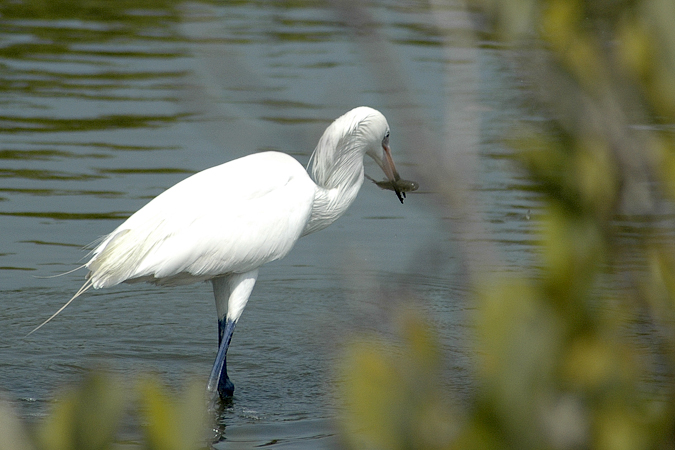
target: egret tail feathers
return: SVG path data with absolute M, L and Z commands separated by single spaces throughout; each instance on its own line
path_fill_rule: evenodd
M 70 303 L 92 287 L 92 282 L 89 278 L 69 301 L 68 301 L 59 309 L 55 313 L 26 335 L 27 337 L 34 333 L 53 319 L 65 309 Z
M 76 271 L 86 267 L 86 263 L 66 272 L 48 276 L 34 276 L 34 278 L 43 279 L 48 279 L 55 278 L 70 274 Z

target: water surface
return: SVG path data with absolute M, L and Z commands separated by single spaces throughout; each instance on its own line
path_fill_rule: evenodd
M 236 386 L 234 401 L 222 416 L 226 440 L 217 446 L 244 448 L 268 444 L 292 448 L 324 448 L 335 444 L 333 421 L 336 417 L 335 366 L 342 345 L 357 332 L 386 330 L 388 304 L 402 290 L 433 320 L 447 355 L 452 384 L 468 390 L 471 353 L 465 286 L 455 240 L 447 225 L 450 212 L 439 207 L 440 194 L 425 182 L 416 149 L 402 138 L 408 105 L 384 89 L 352 31 L 344 27 L 335 11 L 320 3 L 238 2 L 228 5 L 170 2 L 94 2 L 94 7 L 40 9 L 29 0 L 24 7 L 0 6 L 0 220 L 0 386 L 16 403 L 20 416 L 31 422 L 43 417 L 56 388 L 78 380 L 86 370 L 100 364 L 131 377 L 152 370 L 177 389 L 190 377 L 207 377 L 217 349 L 217 327 L 210 283 L 166 289 L 143 285 L 121 286 L 85 294 L 49 325 L 27 338 L 23 337 L 71 297 L 84 281 L 84 271 L 47 279 L 76 268 L 86 260 L 87 247 L 160 192 L 193 173 L 253 152 L 272 149 L 289 153 L 305 164 L 323 130 L 334 118 L 362 103 L 379 109 L 389 118 L 395 162 L 404 178 L 419 180 L 422 186 L 401 205 L 394 194 L 367 181 L 348 213 L 325 231 L 303 238 L 287 258 L 263 268 L 251 299 L 239 323 L 228 355 L 229 373 Z M 454 53 L 441 46 L 443 33 L 465 35 L 464 25 L 439 31 L 434 15 L 425 4 L 383 0 L 370 3 L 374 24 L 397 62 L 397 76 L 406 83 L 428 130 L 443 136 L 450 89 L 465 90 L 475 98 L 480 157 L 475 187 L 477 208 L 506 267 L 514 270 L 532 261 L 532 224 L 526 217 L 537 201 L 513 167 L 498 136 L 522 112 L 518 82 L 501 52 L 486 44 L 469 50 L 459 40 Z M 477 78 L 448 77 L 449 70 L 459 74 L 467 67 Z M 379 168 L 369 161 L 366 173 L 380 180 Z M 461 15 L 459 6 L 449 5 L 447 13 Z

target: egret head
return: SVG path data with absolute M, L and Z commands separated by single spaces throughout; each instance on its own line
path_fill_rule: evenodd
M 383 114 L 373 108 L 362 106 L 353 109 L 337 119 L 326 129 L 317 146 L 311 159 L 311 172 L 317 183 L 325 187 L 333 187 L 343 180 L 359 175 L 361 183 L 363 177 L 363 158 L 365 154 L 371 157 L 382 169 L 388 179 L 394 183 L 400 179 L 393 161 L 389 144 L 389 126 Z M 402 194 L 397 191 L 397 195 L 402 202 Z

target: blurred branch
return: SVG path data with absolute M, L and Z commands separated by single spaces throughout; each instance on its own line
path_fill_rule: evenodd
M 395 131 L 395 140 L 401 148 L 405 149 L 415 163 L 423 182 L 438 194 L 439 206 L 445 210 L 451 219 L 452 232 L 456 235 L 460 246 L 461 259 L 466 270 L 462 279 L 468 281 L 496 268 L 498 261 L 489 239 L 484 221 L 476 207 L 475 192 L 470 188 L 476 184 L 476 172 L 478 165 L 478 118 L 476 112 L 475 86 L 477 78 L 475 47 L 471 41 L 460 48 L 445 44 L 444 51 L 448 59 L 453 61 L 453 52 L 462 52 L 461 58 L 472 61 L 461 75 L 462 84 L 452 77 L 453 71 L 448 74 L 448 90 L 451 94 L 446 112 L 445 129 L 441 134 L 431 133 L 423 109 L 414 98 L 409 84 L 403 77 L 398 57 L 392 53 L 393 48 L 381 34 L 378 24 L 364 3 L 354 0 L 333 0 L 332 5 L 346 28 L 353 33 L 355 43 L 384 96 L 398 115 L 399 126 Z M 460 21 L 462 25 L 471 28 L 468 17 L 462 13 L 446 11 L 438 1 L 435 6 L 439 14 L 434 16 L 442 32 L 450 21 Z
M 424 144 L 417 162 L 443 198 L 443 206 L 459 212 L 452 231 L 458 234 L 476 295 L 476 393 L 467 406 L 444 404 L 437 414 L 451 434 L 437 431 L 432 446 L 415 437 L 416 414 L 406 415 L 404 409 L 417 410 L 416 401 L 431 405 L 444 394 L 425 394 L 401 406 L 371 398 L 368 409 L 350 407 L 351 420 L 363 426 L 359 432 L 369 448 L 586 448 L 617 449 L 670 448 L 675 446 L 675 386 L 671 383 L 675 372 L 675 274 L 672 207 L 675 166 L 674 124 L 675 114 L 675 2 L 663 0 L 609 2 L 605 0 L 487 0 L 471 3 L 490 26 L 484 35 L 501 41 L 520 74 L 528 79 L 544 121 L 518 124 L 504 140 L 542 194 L 542 209 L 535 215 L 540 227 L 536 276 L 525 266 L 519 276 L 484 275 L 483 267 L 494 267 L 492 252 L 472 254 L 474 244 L 466 241 L 481 234 L 474 225 L 482 220 L 471 207 L 471 178 L 477 159 L 477 129 L 469 105 L 473 100 L 457 103 L 454 97 L 448 100 L 447 128 L 471 157 L 461 157 L 427 136 L 410 135 Z M 433 378 L 434 369 L 406 352 L 413 338 L 402 328 L 399 336 L 404 356 L 398 363 L 386 362 L 390 351 L 378 344 L 359 344 L 352 360 L 361 361 L 361 370 L 346 376 L 352 389 L 397 384 L 399 399 L 416 395 L 411 381 Z M 381 36 L 359 32 L 366 56 L 387 54 Z M 431 4 L 440 34 L 458 12 L 437 1 Z M 395 70 L 394 58 L 380 59 L 373 67 L 386 75 Z M 380 379 L 375 383 L 365 361 L 380 361 Z M 418 367 L 414 377 L 398 369 L 397 363 Z M 387 420 L 368 422 L 383 405 Z M 445 41 L 446 53 L 463 50 L 462 46 Z M 405 83 L 397 80 L 396 90 L 405 92 Z M 426 354 L 433 345 L 429 340 L 421 351 Z M 649 382 L 656 377 L 668 379 L 666 383 Z

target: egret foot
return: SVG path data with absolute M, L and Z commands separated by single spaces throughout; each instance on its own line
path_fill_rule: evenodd
M 221 399 L 225 399 L 230 398 L 233 396 L 234 389 L 234 385 L 227 375 L 226 370 L 226 363 L 224 360 L 223 365 L 223 370 L 220 378 L 218 382 L 218 392 Z

